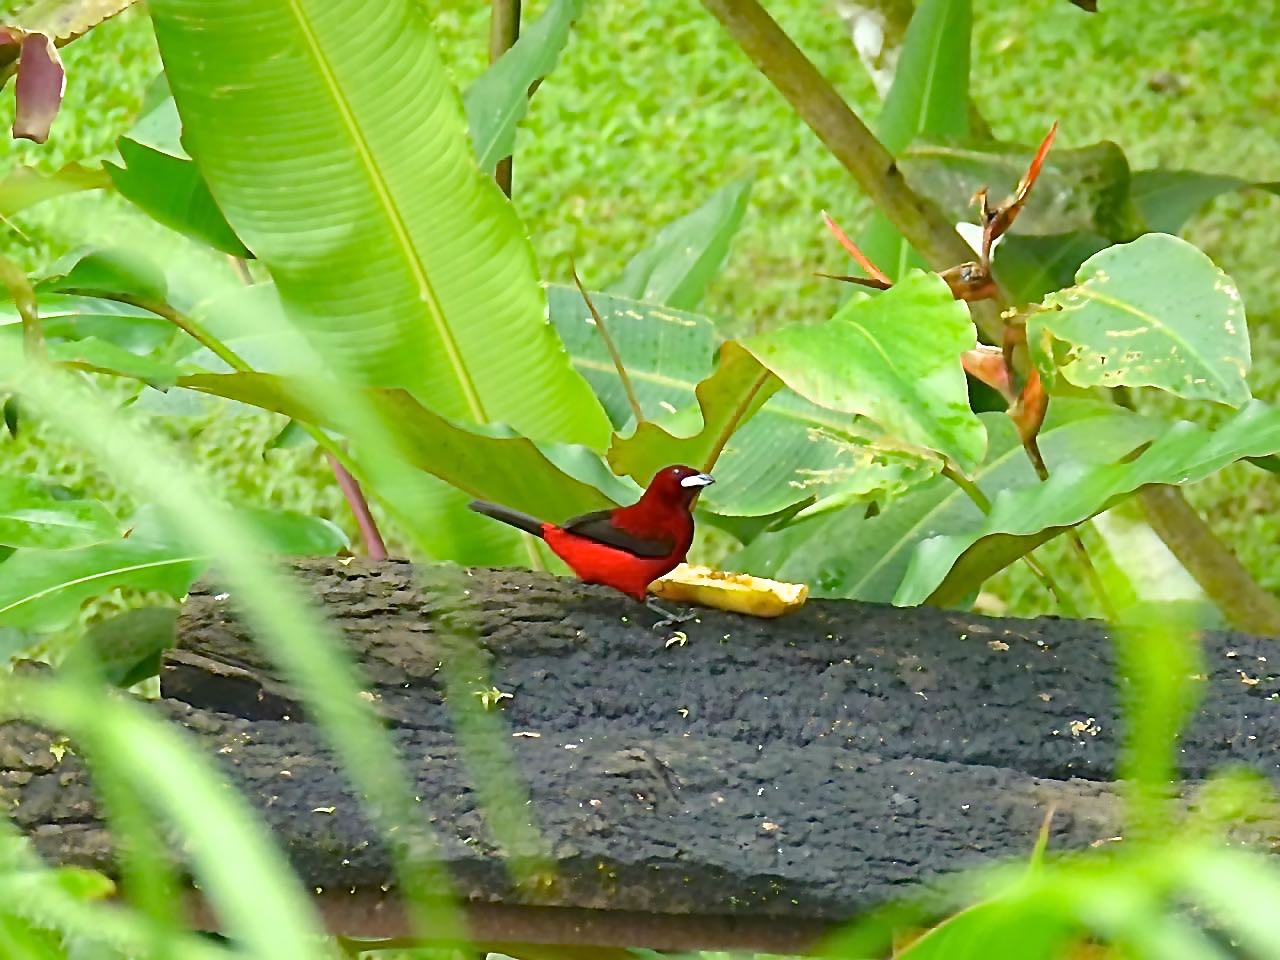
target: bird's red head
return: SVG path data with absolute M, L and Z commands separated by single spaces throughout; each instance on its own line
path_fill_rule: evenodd
M 691 507 L 694 501 L 703 488 L 715 482 L 713 477 L 686 465 L 674 465 L 664 468 L 655 474 L 646 491 L 644 499 L 649 501 L 656 500 L 665 504 L 680 505 L 687 509 Z

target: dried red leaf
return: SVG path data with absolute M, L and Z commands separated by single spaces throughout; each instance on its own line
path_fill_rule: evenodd
M 1042 141 L 1025 174 L 1021 179 L 1013 196 L 1003 204 L 993 210 L 989 207 L 985 188 L 976 195 L 982 206 L 984 226 L 983 248 L 984 262 L 989 262 L 989 251 L 994 242 L 1010 228 L 1023 206 L 1039 174 L 1056 135 L 1058 124 L 1056 120 Z
M 23 38 L 15 85 L 16 108 L 12 132 L 13 139 L 24 138 L 40 144 L 46 141 L 52 123 L 60 107 L 65 87 L 65 71 L 53 40 L 44 34 L 30 33 Z
M 815 275 L 830 279 L 852 283 L 880 290 L 885 290 L 890 288 L 892 284 L 885 281 L 868 277 L 864 277 L 849 275 L 837 275 L 816 271 Z
M 1010 375 L 1000 348 L 980 343 L 976 348 L 966 351 L 960 355 L 963 369 L 976 379 L 1000 393 L 1011 406 L 1017 401 L 1012 388 Z
M 860 267 L 872 277 L 884 285 L 877 289 L 887 289 L 892 286 L 892 280 L 870 261 L 827 212 L 821 211 L 824 221 L 828 229 L 849 254 L 853 257 Z
M 1044 389 L 1038 370 L 1033 367 L 1015 405 L 1010 410 L 1009 414 L 1018 430 L 1019 435 L 1024 446 L 1034 442 L 1046 416 L 1048 401 L 1048 396 Z

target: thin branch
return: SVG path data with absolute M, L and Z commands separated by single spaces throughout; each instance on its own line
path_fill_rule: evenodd
M 722 25 L 858 183 L 861 190 L 935 270 L 940 272 L 972 258 L 973 252 L 937 206 L 910 188 L 891 154 L 756 0 L 702 0 L 704 6 Z M 1002 322 L 994 304 L 974 304 L 975 319 L 991 341 L 998 342 Z
M 757 377 L 746 394 L 739 402 L 717 439 L 711 451 L 701 467 L 704 473 L 711 472 L 728 441 L 759 392 L 774 375 L 770 370 L 762 368 L 761 372 Z
M 575 266 L 571 261 L 571 269 L 574 281 L 590 312 L 596 327 L 602 337 L 619 377 L 630 406 L 636 419 L 637 426 L 645 421 L 644 414 L 615 343 L 609 333 L 601 315 L 594 305 L 579 276 Z
M 990 501 L 977 484 L 960 470 L 955 464 L 948 460 L 943 463 L 941 474 L 955 484 L 968 496 L 984 515 L 990 513 L 992 508 Z
M 1056 602 L 1062 613 L 1067 616 L 1076 616 L 1078 611 L 1075 605 L 1070 599 L 1068 594 L 1056 581 L 1047 568 L 1042 565 L 1032 554 L 1028 553 L 1021 558 L 1023 562 L 1049 592 Z
M 1071 528 L 1066 534 L 1071 545 L 1099 602 L 1108 621 L 1113 623 L 1117 621 L 1117 610 L 1101 577 L 1092 561 L 1088 551 L 1077 529 Z
M 513 46 L 519 37 L 521 16 L 521 0 L 492 0 L 491 9 L 489 47 L 489 63 L 494 63 L 509 49 Z M 499 186 L 509 198 L 512 194 L 513 159 L 510 155 L 499 161 L 495 170 L 495 179 Z
M 875 265 L 847 235 L 825 209 L 821 213 L 828 230 L 871 278 L 882 284 L 887 288 L 892 286 L 892 280 Z

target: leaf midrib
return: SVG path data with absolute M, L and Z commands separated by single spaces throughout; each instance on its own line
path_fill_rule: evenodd
M 0 617 L 29 603 L 35 602 L 60 591 L 84 584 L 122 574 L 194 562 L 203 558 L 197 556 L 183 557 L 117 567 L 78 578 L 63 581 L 21 598 L 0 608 Z
M 424 294 L 421 298 L 444 346 L 446 357 L 454 371 L 473 419 L 480 423 L 489 423 L 481 397 L 462 358 L 461 352 L 446 318 L 437 293 L 423 268 L 414 243 L 398 207 L 373 158 L 372 151 L 356 119 L 354 111 L 344 95 L 335 73 L 303 8 L 303 0 L 288 0 L 306 49 L 321 75 L 325 87 L 331 96 L 343 124 L 352 140 L 359 158 L 402 251 L 411 275 Z

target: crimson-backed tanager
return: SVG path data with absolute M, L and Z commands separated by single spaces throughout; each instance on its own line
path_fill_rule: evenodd
M 647 595 L 648 584 L 668 573 L 685 560 L 694 535 L 693 504 L 703 488 L 715 481 L 710 475 L 684 465 L 673 465 L 658 471 L 638 501 L 629 506 L 587 513 L 556 525 L 500 505 L 478 500 L 470 502 L 469 508 L 541 538 L 586 583 L 607 585 L 649 606 L 666 617 L 662 624 L 677 619 L 654 603 Z

